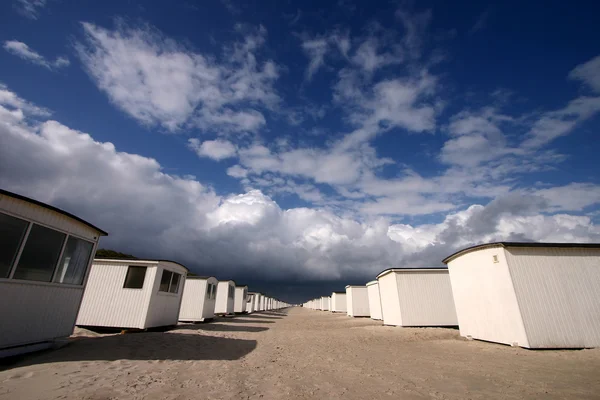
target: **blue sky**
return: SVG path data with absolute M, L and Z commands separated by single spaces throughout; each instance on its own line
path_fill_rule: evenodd
M 0 64 L 2 135 L 0 186 L 76 212 L 111 232 L 103 245 L 142 255 L 176 258 L 197 270 L 282 279 L 367 279 L 380 270 L 395 265 L 438 265 L 441 258 L 460 247 L 491 240 L 599 241 L 600 180 L 598 174 L 600 92 L 599 5 L 557 2 L 358 2 L 279 2 L 107 1 L 99 3 L 52 0 L 13 0 L 0 4 Z

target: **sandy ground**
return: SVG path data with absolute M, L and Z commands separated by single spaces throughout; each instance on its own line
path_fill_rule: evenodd
M 387 327 L 369 319 L 353 319 L 344 315 L 300 309 L 269 312 L 215 320 L 211 323 L 181 326 L 169 332 L 134 333 L 122 335 L 99 335 L 78 331 L 71 344 L 61 349 L 30 355 L 10 364 L 0 365 L 0 399 L 311 399 L 522 399 L 600 399 L 600 349 L 571 351 L 534 351 L 482 342 L 464 340 L 452 329 L 414 329 Z

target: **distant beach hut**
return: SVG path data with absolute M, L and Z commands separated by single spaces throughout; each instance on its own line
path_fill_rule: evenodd
M 87 285 L 77 320 L 77 326 L 87 326 L 138 329 L 176 325 L 178 321 L 183 289 L 188 271 L 186 267 L 173 261 L 155 260 L 94 259 L 92 265 Z
M 234 298 L 234 313 L 246 313 L 247 300 L 248 292 L 248 286 L 244 285 L 236 285 L 235 289 Z
M 458 325 L 450 281 L 447 268 L 391 268 L 380 273 L 377 277 L 381 299 L 383 321 L 384 325 L 405 326 L 454 326 Z
M 577 348 L 600 347 L 600 243 L 543 243 L 499 242 L 480 245 L 461 250 L 442 260 L 448 266 L 461 336 L 529 348 Z
M 219 281 L 217 288 L 217 294 L 215 306 L 215 314 L 222 314 L 220 315 L 233 314 L 234 312 L 235 283 L 232 279 L 227 281 Z
M 330 297 L 328 296 L 322 296 L 321 299 L 321 306 L 320 310 L 325 311 L 329 311 L 330 309 Z
M 253 293 L 249 292 L 247 298 L 246 310 L 248 313 L 252 313 L 255 312 L 255 305 L 256 297 L 256 293 Z
M 368 292 L 366 286 L 348 285 L 346 288 L 347 312 L 348 316 L 353 317 L 370 317 L 369 303 Z
M 378 280 L 374 280 L 367 283 L 366 285 L 368 293 L 370 315 L 371 319 L 378 320 L 382 320 L 382 312 L 380 296 Z
M 346 292 L 333 292 L 331 296 L 331 312 L 346 313 L 347 309 Z
M 215 305 L 218 280 L 214 277 L 188 276 L 185 281 L 181 306 L 179 316 L 179 321 L 188 322 L 196 322 L 203 321 L 214 318 Z
M 86 283 L 90 263 L 100 237 L 105 236 L 106 232 L 71 214 L 54 207 L 23 196 L 0 189 L 0 321 L 0 358 L 49 347 L 54 339 L 67 337 L 72 334 Z

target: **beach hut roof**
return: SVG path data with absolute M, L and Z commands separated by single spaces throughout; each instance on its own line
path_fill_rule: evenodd
M 175 261 L 163 259 L 157 260 L 132 259 L 112 258 L 108 257 L 95 257 L 94 260 L 111 261 L 122 263 L 131 264 L 158 264 L 161 262 L 167 262 L 175 264 L 180 266 L 189 272 L 189 269 L 183 265 Z
M 473 246 L 460 250 L 445 258 L 442 262 L 446 264 L 457 257 L 476 250 L 497 247 L 518 247 L 541 248 L 600 248 L 600 243 L 556 243 L 534 242 L 493 242 L 491 243 L 481 244 Z
M 438 267 L 416 268 L 390 268 L 383 271 L 377 275 L 377 279 L 378 279 L 383 276 L 393 272 L 421 272 L 432 271 L 447 270 L 449 269 L 445 266 L 438 266 Z
M 31 198 L 14 193 L 6 190 L 0 189 L 0 194 L 15 198 L 21 200 L 31 203 L 36 205 L 59 213 L 77 221 L 82 223 L 95 230 L 102 236 L 107 236 L 108 233 L 92 224 L 70 213 L 58 208 Z

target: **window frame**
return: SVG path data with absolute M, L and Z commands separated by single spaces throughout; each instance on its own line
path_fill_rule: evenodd
M 147 277 L 148 266 L 142 265 L 127 265 L 127 270 L 123 284 L 123 289 L 134 290 L 143 290 L 145 285 L 146 275 Z M 127 283 L 127 279 L 129 275 L 130 268 L 133 268 L 144 268 L 144 279 L 142 282 L 142 286 L 138 288 L 126 287 L 125 284 Z
M 162 271 L 161 277 L 159 282 L 158 293 L 173 295 L 178 295 L 180 291 L 181 283 L 183 275 L 177 272 L 170 270 L 166 268 L 163 268 Z M 161 289 L 163 275 L 167 272 L 171 274 L 168 285 L 167 290 L 165 291 Z M 170 291 L 173 284 L 173 279 L 175 275 L 179 275 L 177 286 L 177 290 L 174 292 Z
M 0 213 L 23 220 L 29 224 L 21 241 L 20 246 L 10 268 L 10 272 L 6 278 L 0 278 L 0 282 L 23 283 L 41 285 L 46 285 L 78 288 L 82 288 L 86 285 L 90 270 L 90 267 L 93 262 L 94 256 L 98 243 L 98 239 L 96 235 L 91 239 L 63 229 L 58 228 L 28 217 L 5 210 L 0 210 Z M 28 280 L 14 279 L 14 275 L 28 239 L 32 228 L 34 224 L 47 228 L 66 235 L 55 266 L 52 275 L 50 282 Z M 78 239 L 92 243 L 92 253 L 88 261 L 82 284 L 76 284 L 53 282 L 58 270 L 58 266 L 65 250 L 68 240 L 72 236 Z
M 8 279 L 15 281 L 26 282 L 36 282 L 53 284 L 52 283 L 63 285 L 62 283 L 54 282 L 54 279 L 57 273 L 59 264 L 61 260 L 66 247 L 67 242 L 70 236 L 70 233 L 45 225 L 31 221 L 21 244 L 21 248 L 12 266 L 12 269 Z M 22 255 L 34 225 L 38 225 L 44 228 L 52 230 L 65 235 L 56 261 L 49 281 L 40 281 L 21 279 L 15 279 L 14 277 Z M 85 277 L 84 282 L 80 285 L 68 284 L 72 286 L 83 286 L 85 282 Z M 88 271 L 89 269 L 89 259 L 88 261 Z

